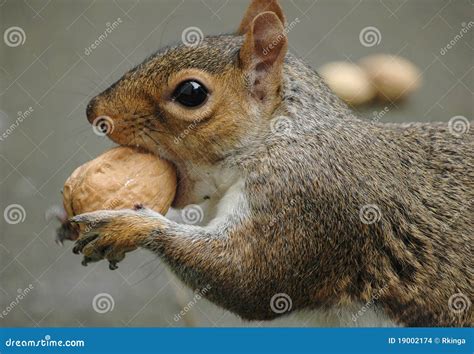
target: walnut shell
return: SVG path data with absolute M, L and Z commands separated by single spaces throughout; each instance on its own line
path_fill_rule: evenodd
M 64 207 L 69 217 L 87 212 L 105 209 L 114 209 L 131 208 L 137 204 L 141 204 L 162 214 L 166 213 L 174 198 L 177 186 L 177 180 L 175 168 L 171 163 L 152 154 L 140 151 L 127 147 L 116 147 L 106 152 L 95 159 L 77 168 L 65 183 L 63 191 L 63 201 Z

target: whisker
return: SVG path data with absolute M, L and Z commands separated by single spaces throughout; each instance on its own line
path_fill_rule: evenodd
M 163 134 L 170 135 L 168 132 L 163 131 L 156 129 L 152 127 L 146 126 L 146 130 L 147 128 L 150 132 L 151 131 Z
M 139 119 L 150 117 L 150 115 L 146 114 L 138 116 L 135 116 L 136 112 L 136 111 L 132 114 L 132 118 Z
M 151 140 L 157 145 L 160 145 L 153 137 L 144 130 L 143 129 L 143 133 Z
M 170 133 L 163 130 L 156 129 L 155 127 L 151 125 L 151 123 L 147 120 L 146 119 L 143 123 L 143 125 L 147 130 L 155 132 L 161 134 L 167 135 L 171 135 Z M 146 117 L 150 117 L 148 116 L 144 116 L 141 118 Z

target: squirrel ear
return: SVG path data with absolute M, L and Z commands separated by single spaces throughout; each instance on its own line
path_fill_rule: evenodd
M 247 31 L 244 42 L 240 50 L 239 56 L 242 67 L 252 85 L 252 89 L 262 100 L 266 94 L 271 91 L 272 84 L 275 88 L 280 85 L 283 64 L 287 49 L 287 38 L 285 28 L 277 15 L 273 12 L 263 12 L 255 17 L 250 25 L 250 29 Z
M 246 33 L 250 28 L 252 22 L 256 16 L 264 12 L 274 12 L 278 17 L 283 25 L 285 24 L 285 18 L 282 9 L 279 4 L 277 0 L 252 0 L 251 4 L 249 5 L 238 29 L 238 34 L 242 35 Z

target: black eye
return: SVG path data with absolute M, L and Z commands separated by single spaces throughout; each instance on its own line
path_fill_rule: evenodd
M 196 81 L 190 80 L 181 83 L 175 90 L 173 94 L 173 100 L 177 101 L 184 106 L 189 107 L 196 107 L 202 105 L 206 100 L 208 95 L 208 91 L 205 86 Z

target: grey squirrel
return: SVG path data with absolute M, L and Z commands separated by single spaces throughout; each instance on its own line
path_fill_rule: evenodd
M 86 109 L 89 122 L 105 115 L 114 121 L 114 129 L 107 134 L 117 144 L 142 147 L 173 162 L 178 169 L 179 181 L 174 207 L 178 209 L 194 203 L 203 206 L 207 221 L 201 226 L 178 223 L 140 205 L 133 210 L 101 211 L 76 216 L 70 221 L 88 225 L 88 232 L 78 239 L 73 252 L 84 254 L 84 263 L 106 259 L 113 265 L 123 259 L 126 252 L 142 247 L 158 254 L 185 283 L 196 289 L 206 288 L 208 299 L 247 320 L 270 320 L 292 311 L 318 309 L 323 311 L 375 300 L 375 306 L 398 326 L 473 326 L 473 260 L 474 141 L 472 130 L 459 137 L 449 133 L 446 123 L 379 124 L 361 120 L 328 89 L 316 72 L 288 52 L 284 16 L 277 0 L 252 0 L 236 34 L 205 37 L 197 46 L 177 45 L 158 51 L 92 100 Z M 282 293 L 292 302 L 287 312 L 275 310 L 271 299 Z M 461 296 L 465 306 L 460 310 L 452 296 Z

